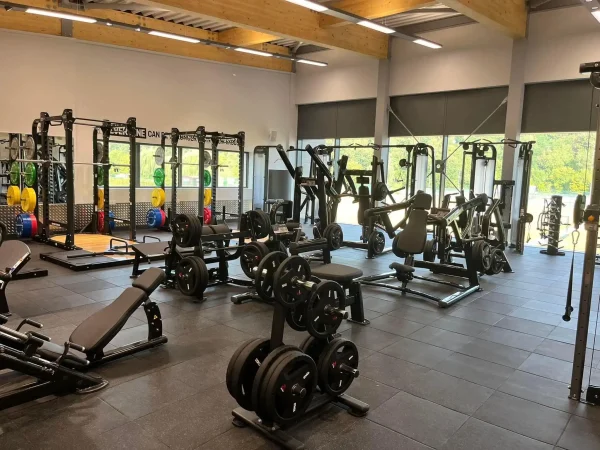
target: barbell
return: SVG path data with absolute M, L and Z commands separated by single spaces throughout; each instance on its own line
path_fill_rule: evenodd
M 165 161 L 165 152 L 164 148 L 159 146 L 156 150 L 154 156 L 155 164 L 159 166 L 166 164 L 176 164 L 184 166 L 197 166 L 197 164 L 189 163 L 182 163 L 175 160 Z M 206 151 L 204 153 L 205 165 L 211 165 L 212 159 L 210 152 Z

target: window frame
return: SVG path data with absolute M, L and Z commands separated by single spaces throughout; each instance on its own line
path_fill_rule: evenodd
M 243 185 L 243 189 L 248 189 L 249 169 L 250 154 L 248 151 L 244 151 L 244 164 Z M 216 188 L 221 189 L 239 189 L 239 186 L 219 186 L 220 177 L 217 177 L 217 184 Z M 222 152 L 239 154 L 239 151 L 235 150 L 231 150 L 219 149 L 217 152 L 217 164 L 218 162 L 218 154 Z

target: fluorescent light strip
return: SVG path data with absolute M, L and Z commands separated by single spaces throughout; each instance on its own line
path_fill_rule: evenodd
M 396 32 L 395 30 L 373 22 L 366 20 L 362 20 L 358 22 L 357 23 L 357 24 L 374 30 L 377 31 L 388 34 L 392 34 Z
M 273 56 L 273 54 L 256 50 L 244 48 L 242 47 L 239 47 L 235 48 L 235 51 L 251 54 L 260 56 L 271 57 Z
M 323 12 L 328 10 L 329 8 L 326 7 L 318 3 L 306 0 L 287 0 L 288 2 L 319 12 Z
M 600 22 L 600 11 L 592 11 L 591 14 L 595 17 L 598 22 Z
M 415 43 L 424 46 L 434 49 L 438 49 L 442 48 L 442 46 L 436 43 L 419 38 L 412 41 Z
M 196 44 L 202 42 L 198 39 L 192 38 L 184 36 L 153 30 L 154 31 L 149 31 L 148 34 L 151 35 L 165 38 L 177 40 Z
M 97 22 L 97 19 L 82 16 L 59 12 L 34 8 L 27 8 L 24 12 L 28 13 L 45 16 L 58 18 L 70 20 L 83 22 L 92 24 Z
M 326 67 L 328 64 L 321 62 L 309 60 L 302 59 L 298 59 L 297 62 L 300 63 L 317 66 L 322 67 Z

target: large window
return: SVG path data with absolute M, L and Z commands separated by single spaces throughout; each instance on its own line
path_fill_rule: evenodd
M 109 145 L 109 159 L 112 164 L 125 165 L 130 165 L 130 143 L 110 142 Z M 130 171 L 129 167 L 112 167 L 109 172 L 109 187 L 128 187 L 130 183 Z
M 546 242 L 540 239 L 540 233 L 536 230 L 539 217 L 544 208 L 544 200 L 549 200 L 553 194 L 562 196 L 562 223 L 571 224 L 575 199 L 578 194 L 589 194 L 592 178 L 594 150 L 595 144 L 595 133 L 583 132 L 574 132 L 570 133 L 555 133 L 521 134 L 521 141 L 537 141 L 533 146 L 533 155 L 528 208 L 528 212 L 532 214 L 534 219 L 530 232 L 530 245 L 546 245 Z M 563 244 L 568 250 L 571 246 L 571 242 L 567 235 L 571 226 L 564 225 L 562 237 L 567 239 Z M 585 239 L 581 238 L 576 249 L 584 251 Z
M 311 158 L 304 150 L 308 144 L 313 148 L 320 145 L 333 146 L 335 145 L 336 141 L 334 138 L 328 139 L 300 140 L 298 144 L 298 150 L 296 153 L 296 158 L 295 167 L 302 166 L 303 170 L 303 176 L 310 176 Z M 288 152 L 288 154 L 293 165 L 294 165 L 294 161 L 292 156 Z
M 235 188 L 239 187 L 240 168 L 239 165 L 239 152 L 235 151 L 228 151 L 220 150 L 218 153 L 218 187 L 223 187 L 228 188 L 235 187 Z M 243 176 L 243 186 L 247 187 L 248 180 L 249 160 L 249 156 L 248 152 L 244 152 L 244 164 L 245 168 Z
M 159 146 L 153 145 L 139 144 L 139 187 L 156 187 L 154 180 L 154 171 L 161 166 L 156 165 L 155 156 L 157 150 Z M 171 165 L 165 163 L 165 188 L 172 186 L 172 172 Z M 165 147 L 165 161 L 168 162 L 172 156 L 170 147 Z
M 196 187 L 200 185 L 199 174 L 199 148 L 181 148 L 181 160 L 182 164 L 181 169 L 181 181 L 180 185 L 183 187 Z M 210 168 L 206 167 L 209 171 Z M 209 185 L 204 187 L 210 187 Z

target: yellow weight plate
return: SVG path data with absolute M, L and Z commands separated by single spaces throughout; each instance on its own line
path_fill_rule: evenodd
M 212 189 L 208 188 L 204 190 L 204 206 L 210 206 L 212 199 Z
M 104 208 L 104 190 L 102 189 L 98 189 L 98 205 L 97 205 L 99 210 L 103 210 Z
M 153 207 L 157 208 L 162 207 L 165 203 L 166 199 L 166 195 L 164 190 L 160 188 L 155 188 L 152 192 L 151 203 Z
M 7 204 L 10 206 L 18 205 L 20 203 L 21 199 L 21 192 L 19 187 L 18 186 L 10 185 L 7 191 Z
M 36 203 L 36 194 L 34 189 L 26 187 L 21 194 L 21 207 L 24 212 L 32 213 L 35 209 Z

